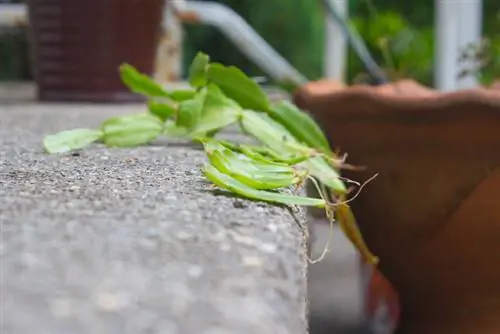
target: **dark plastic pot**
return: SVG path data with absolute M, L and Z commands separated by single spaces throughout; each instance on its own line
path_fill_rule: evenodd
M 38 99 L 46 101 L 117 102 L 136 101 L 141 97 L 131 93 L 121 82 L 118 71 L 119 65 L 124 62 L 130 63 L 141 71 L 152 75 L 163 13 L 164 0 L 28 0 L 29 14 L 34 73 L 38 88 Z

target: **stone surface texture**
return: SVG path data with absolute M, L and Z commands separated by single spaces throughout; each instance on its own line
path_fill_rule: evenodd
M 43 135 L 77 127 L 97 127 L 101 121 L 109 116 L 143 111 L 140 106 L 7 103 L 0 107 L 0 194 L 1 334 L 138 334 L 142 333 L 195 334 L 301 334 L 307 332 L 305 219 L 302 211 L 276 207 L 215 194 L 200 172 L 199 167 L 205 160 L 204 152 L 184 143 L 170 141 L 133 149 L 107 149 L 100 145 L 94 145 L 73 155 L 48 155 L 42 152 Z

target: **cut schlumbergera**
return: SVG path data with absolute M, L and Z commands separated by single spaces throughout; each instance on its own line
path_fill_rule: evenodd
M 98 140 L 109 147 L 132 147 L 146 144 L 162 136 L 183 138 L 202 143 L 209 161 L 202 169 L 203 174 L 217 186 L 233 193 L 250 199 L 288 205 L 312 206 L 324 208 L 331 222 L 338 222 L 346 235 L 369 263 L 375 264 L 379 261 L 367 248 L 357 227 L 355 219 L 346 201 L 348 190 L 338 174 L 345 162 L 333 153 L 321 129 L 309 115 L 289 101 L 272 103 L 257 83 L 235 67 L 210 62 L 207 55 L 198 53 L 190 67 L 189 74 L 190 89 L 169 91 L 146 75 L 139 72 L 130 64 L 124 64 L 119 68 L 123 83 L 133 92 L 148 97 L 147 112 L 114 117 L 104 121 L 98 129 L 76 129 L 47 136 L 44 141 L 44 149 L 49 153 L 62 153 L 82 148 Z M 260 142 L 260 146 L 229 142 L 215 137 L 222 128 L 237 123 L 244 133 Z M 289 194 L 279 190 L 289 187 L 298 188 L 308 180 L 315 184 L 321 198 L 315 198 Z

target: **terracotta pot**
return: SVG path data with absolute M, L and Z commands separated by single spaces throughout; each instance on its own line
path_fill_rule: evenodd
M 345 173 L 352 179 L 363 181 L 378 172 L 378 177 L 364 189 L 352 205 L 367 243 L 373 252 L 380 257 L 380 269 L 398 291 L 402 307 L 402 317 L 397 333 L 414 334 L 486 334 L 500 333 L 500 205 L 500 91 L 486 88 L 448 93 L 442 93 L 422 86 L 412 81 L 403 81 L 379 87 L 357 86 L 345 88 L 326 82 L 311 83 L 297 91 L 294 98 L 298 105 L 310 111 L 324 128 L 333 146 L 349 154 L 349 163 L 368 166 L 365 172 Z
M 92 101 L 101 102 L 136 101 L 141 98 L 136 94 L 132 94 L 121 82 L 118 72 L 119 65 L 124 62 L 128 62 L 144 72 L 152 75 L 165 0 L 88 0 L 84 1 L 70 0 L 29 0 L 28 4 L 35 79 L 38 85 L 38 98 L 47 101 Z

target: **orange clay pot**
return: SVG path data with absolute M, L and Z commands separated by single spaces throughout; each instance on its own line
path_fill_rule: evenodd
M 398 292 L 402 309 L 398 334 L 499 334 L 500 328 L 500 89 L 486 88 L 444 93 L 422 86 L 412 81 L 405 80 L 398 83 L 376 87 L 362 86 L 343 87 L 327 81 L 313 82 L 299 89 L 294 96 L 295 103 L 312 113 L 329 137 L 332 146 L 348 153 L 350 163 L 367 166 L 366 171 L 346 173 L 346 176 L 361 182 L 378 172 L 378 177 L 367 186 L 355 200 L 351 203 L 368 246 L 381 260 L 379 268 Z

